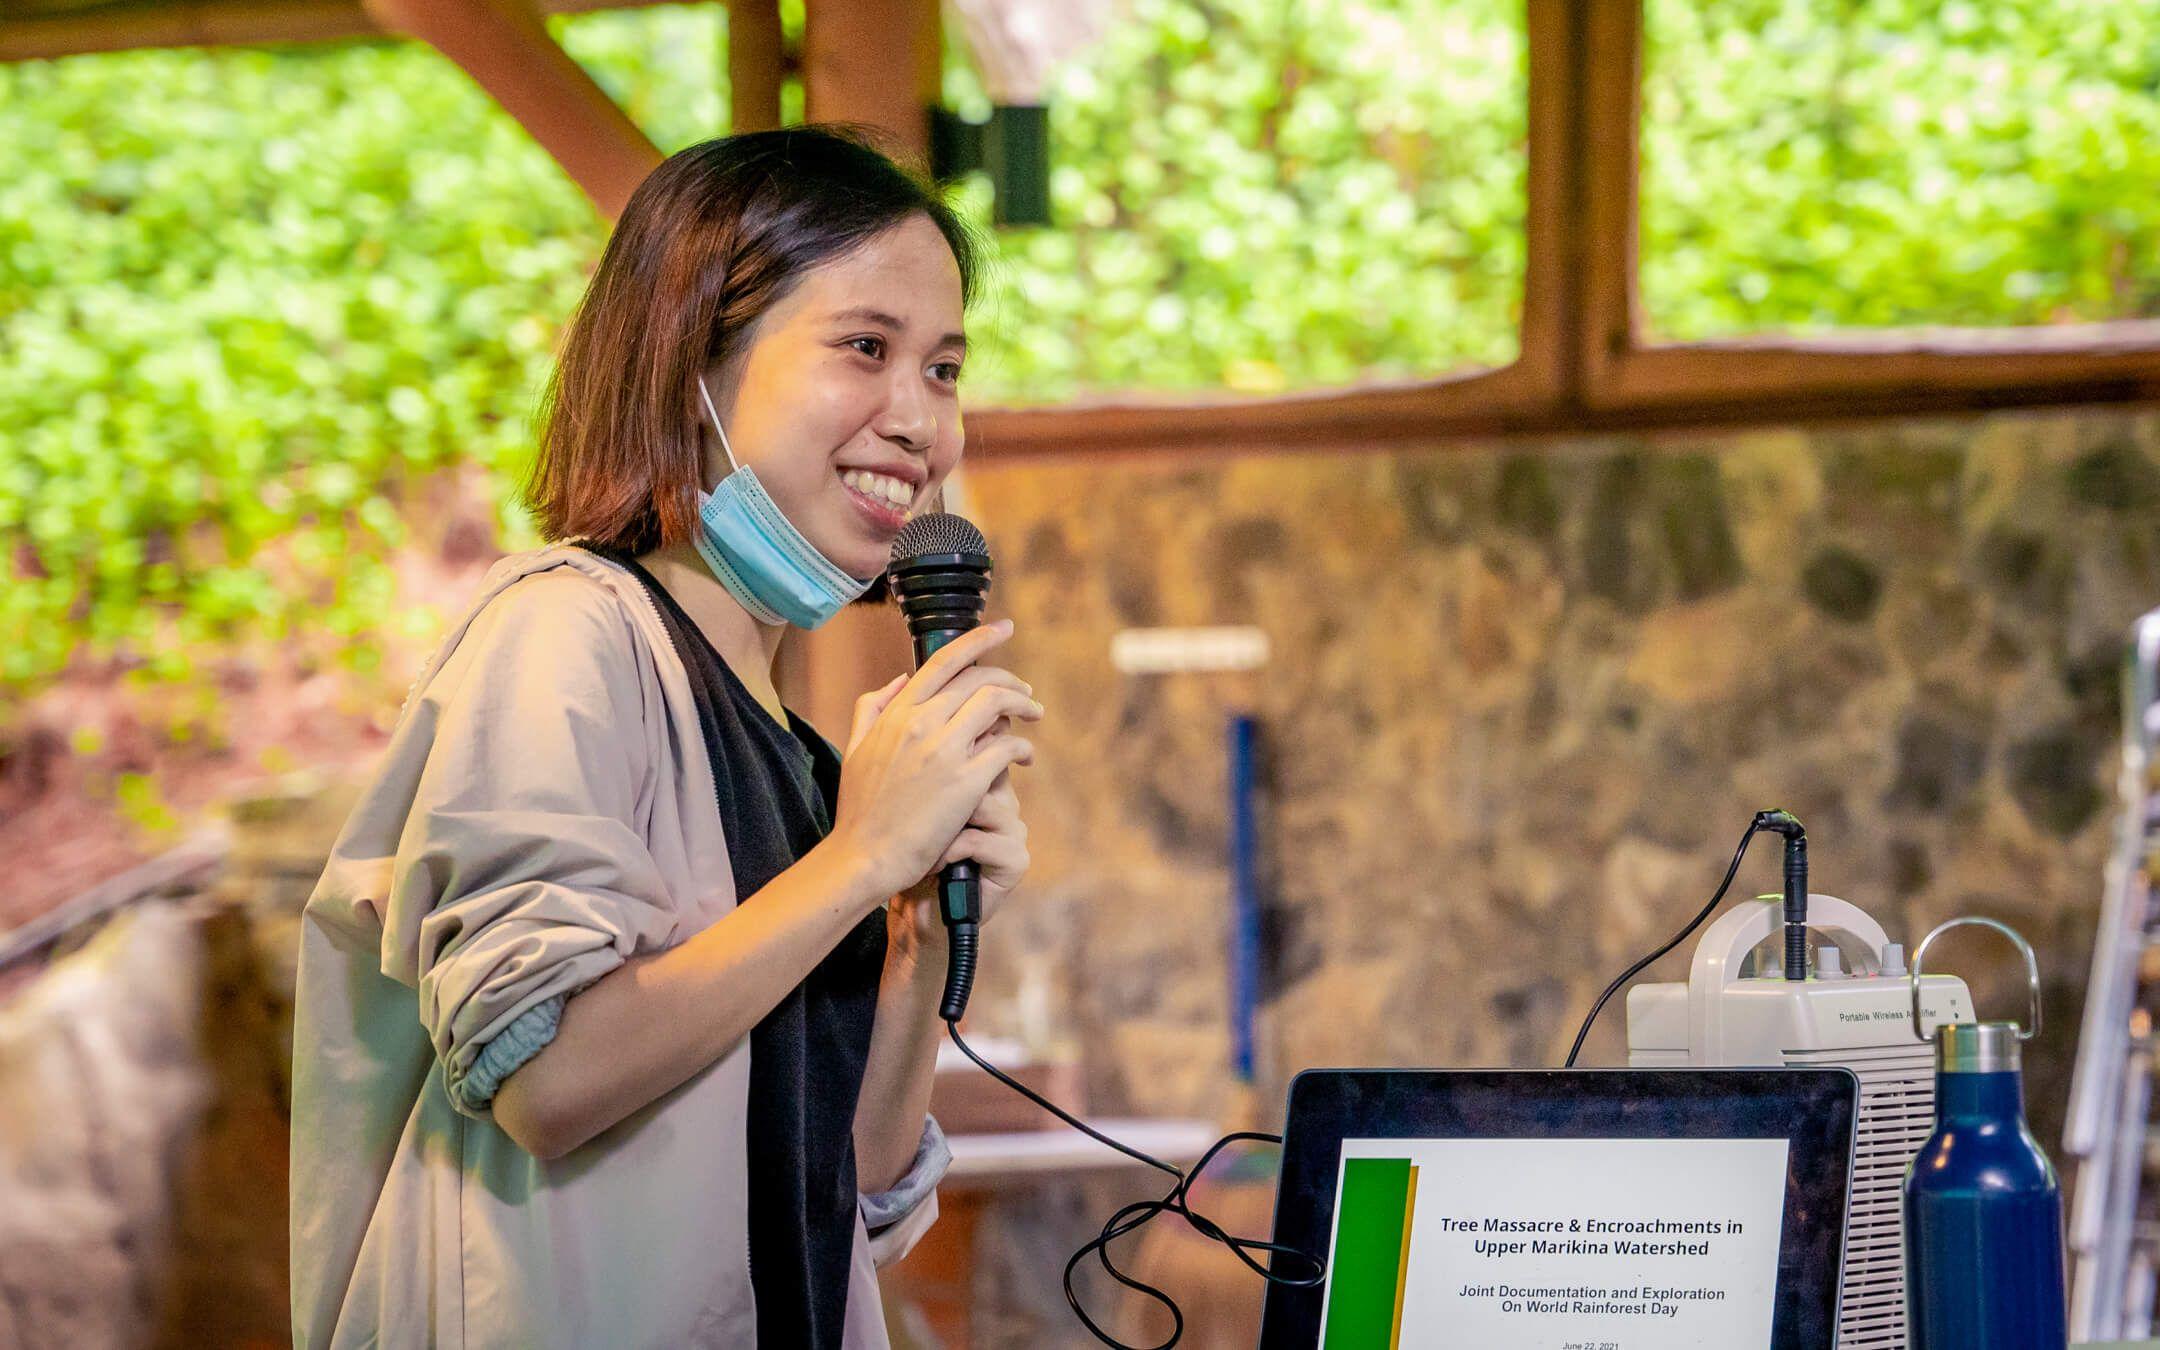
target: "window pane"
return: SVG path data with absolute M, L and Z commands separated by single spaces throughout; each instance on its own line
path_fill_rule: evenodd
M 1853 326 L 2054 324 L 2160 315 L 2160 7 L 2147 0 L 1719 0 L 1648 0 L 1644 116 L 1642 288 L 1648 325 L 1657 337 L 1685 340 L 1775 330 L 1806 332 Z
M 1513 358 L 1522 287 L 1526 88 L 1521 0 L 1135 0 L 1101 40 L 1065 61 L 1050 83 L 1053 226 L 1001 230 L 999 264 L 975 324 L 991 338 L 969 363 L 966 388 L 976 403 L 1040 403 L 1118 391 L 1271 392 L 1429 375 Z M 963 62 L 948 68 L 948 102 L 967 115 L 988 112 L 976 73 Z M 978 180 L 967 191 L 973 213 L 987 222 L 987 187 Z

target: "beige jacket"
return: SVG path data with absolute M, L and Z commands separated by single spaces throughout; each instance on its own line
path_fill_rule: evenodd
M 538 1160 L 451 1093 L 489 1041 L 534 1005 L 584 988 L 635 954 L 672 947 L 735 906 L 734 884 L 687 672 L 637 579 L 581 548 L 557 547 L 502 559 L 413 688 L 379 768 L 345 827 L 304 913 L 295 1020 L 291 1192 L 292 1305 L 296 1346 L 753 1347 L 757 1339 L 748 1264 L 745 1170 L 750 1041 L 580 1149 L 554 1162 Z M 872 1240 L 858 1217 L 845 1331 L 849 1350 L 887 1345 L 874 1268 L 904 1255 L 937 1214 L 934 1192 Z

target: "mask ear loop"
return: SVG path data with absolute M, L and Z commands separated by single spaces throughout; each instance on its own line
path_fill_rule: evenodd
M 739 471 L 741 467 L 734 456 L 725 431 L 718 416 L 704 379 L 701 375 L 697 381 L 701 398 L 719 437 L 732 470 Z

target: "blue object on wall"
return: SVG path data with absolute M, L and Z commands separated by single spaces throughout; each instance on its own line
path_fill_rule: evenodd
M 1256 792 L 1258 720 L 1249 714 L 1232 715 L 1228 723 L 1231 896 L 1229 964 L 1233 1071 L 1239 1083 L 1253 1082 L 1255 1029 L 1260 976 L 1262 924 L 1255 797 Z

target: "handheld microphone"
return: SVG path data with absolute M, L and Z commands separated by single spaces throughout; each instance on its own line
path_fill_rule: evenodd
M 907 522 L 894 542 L 887 574 L 888 585 L 908 622 L 917 667 L 942 646 L 981 623 L 992 565 L 984 535 L 975 525 L 955 514 L 934 511 Z M 981 912 L 979 866 L 972 860 L 961 860 L 940 870 L 938 888 L 939 913 L 949 933 L 949 966 L 939 1015 L 950 1024 L 957 1021 L 964 1011 L 972 985 Z

